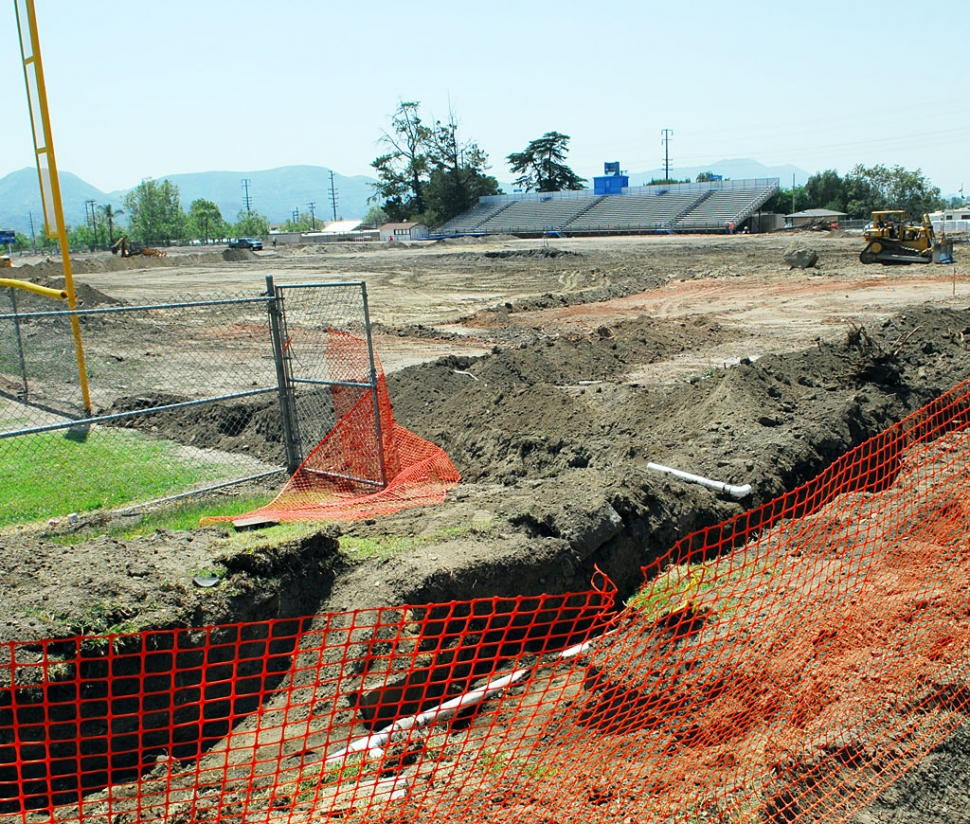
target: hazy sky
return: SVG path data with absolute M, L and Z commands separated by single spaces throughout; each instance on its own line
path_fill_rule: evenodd
M 919 168 L 948 195 L 970 180 L 970 103 L 964 75 L 970 18 L 969 0 L 850 2 L 669 2 L 598 0 L 455 2 L 193 0 L 85 0 L 35 0 L 58 166 L 104 191 L 131 187 L 145 177 L 209 170 L 252 171 L 294 164 L 324 165 L 344 175 L 370 175 L 380 133 L 400 100 L 420 100 L 426 116 L 445 118 L 450 105 L 457 113 L 463 136 L 473 139 L 490 155 L 493 175 L 509 181 L 505 157 L 551 129 L 571 135 L 569 163 L 584 178 L 602 173 L 602 162 L 615 160 L 632 173 L 662 166 L 661 129 L 671 129 L 671 170 L 745 156 L 769 165 L 793 164 L 811 172 L 833 167 L 843 174 L 857 162 Z M 34 164 L 13 1 L 5 0 L 0 11 L 0 175 Z

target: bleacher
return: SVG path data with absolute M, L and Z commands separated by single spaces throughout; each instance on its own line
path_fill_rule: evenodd
M 445 237 L 463 234 L 507 234 L 534 236 L 556 231 L 572 235 L 594 234 L 672 232 L 725 232 L 732 224 L 736 232 L 779 188 L 778 178 L 766 179 L 654 185 L 624 188 L 621 194 L 595 195 L 589 192 L 572 192 L 483 197 L 475 207 L 434 230 L 432 237 Z
M 716 190 L 706 199 L 692 207 L 677 220 L 677 227 L 683 230 L 719 228 L 723 229 L 731 225 L 738 227 L 778 190 L 778 184 L 761 186 L 761 188 Z
M 510 201 L 497 203 L 480 201 L 477 205 L 468 211 L 448 221 L 437 228 L 434 233 L 439 236 L 448 236 L 475 233 L 483 223 L 511 205 Z
M 639 195 L 617 195 L 605 197 L 566 226 L 568 232 L 610 232 L 651 231 L 670 228 L 681 211 L 697 200 L 700 195 L 696 192 L 673 193 L 662 189 L 655 193 Z
M 567 224 L 590 205 L 590 201 L 597 198 L 591 195 L 586 197 L 524 199 L 512 201 L 508 206 L 478 226 L 478 230 L 490 233 L 504 233 L 534 235 L 550 231 L 563 231 Z

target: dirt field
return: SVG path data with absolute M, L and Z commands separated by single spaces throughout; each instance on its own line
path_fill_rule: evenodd
M 764 502 L 810 479 L 846 451 L 970 375 L 970 288 L 964 243 L 956 246 L 957 266 L 864 267 L 858 260 L 860 237 L 812 233 L 793 236 L 659 237 L 530 241 L 499 238 L 414 245 L 298 248 L 226 257 L 220 251 L 174 252 L 164 259 L 119 261 L 105 254 L 76 260 L 77 282 L 129 304 L 259 293 L 270 272 L 279 284 L 364 280 L 397 421 L 446 449 L 464 480 L 442 506 L 358 524 L 332 525 L 300 544 L 266 549 L 246 559 L 226 555 L 223 529 L 157 534 L 122 542 L 100 536 L 67 546 L 32 528 L 0 534 L 6 612 L 0 630 L 4 642 L 64 635 L 101 609 L 104 626 L 174 626 L 486 596 L 583 590 L 598 566 L 627 598 L 640 583 L 640 568 L 687 533 Z M 856 821 L 965 821 L 970 797 L 965 750 L 952 740 L 858 817 Z M 753 494 L 740 501 L 648 471 L 651 460 L 735 484 L 751 483 Z M 406 538 L 413 550 L 365 562 L 333 549 L 337 532 L 365 539 Z M 818 250 L 819 269 L 790 270 L 782 255 L 792 242 Z M 18 261 L 14 276 L 46 281 L 58 273 L 56 263 Z M 221 567 L 227 574 L 215 592 L 192 586 L 194 573 Z M 177 440 L 194 431 L 188 416 L 166 433 Z

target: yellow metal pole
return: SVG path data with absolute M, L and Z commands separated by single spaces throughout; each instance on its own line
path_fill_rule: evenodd
M 67 290 L 59 290 L 45 287 L 26 281 L 4 278 L 0 278 L 0 287 L 10 287 L 22 289 L 42 296 L 54 299 L 67 299 L 68 295 Z
M 56 230 L 62 254 L 68 305 L 72 310 L 76 308 L 76 299 L 66 226 L 64 219 L 50 124 L 34 4 L 34 0 L 15 0 L 15 9 L 22 56 L 32 130 L 44 211 L 46 233 L 50 238 L 52 224 Z M 79 320 L 77 315 L 71 315 L 71 319 L 84 411 L 91 416 L 91 404 Z

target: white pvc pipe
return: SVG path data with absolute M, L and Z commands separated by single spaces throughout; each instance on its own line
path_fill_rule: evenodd
M 696 483 L 715 490 L 726 493 L 737 499 L 743 498 L 751 493 L 753 487 L 749 484 L 739 485 L 733 485 L 713 480 L 677 469 L 654 463 L 647 463 L 648 469 L 672 475 L 686 481 Z
M 401 734 L 411 729 L 419 729 L 449 719 L 465 708 L 495 697 L 541 664 L 541 662 L 532 667 L 519 669 L 506 676 L 491 681 L 482 687 L 438 705 L 422 713 L 399 719 L 378 732 L 358 739 L 346 747 L 326 757 L 324 763 L 342 760 L 355 753 L 366 752 L 368 758 L 375 759 L 381 756 L 386 745 L 403 737 Z M 594 642 L 611 635 L 612 630 L 599 637 L 559 652 L 558 659 L 566 660 L 588 651 Z

